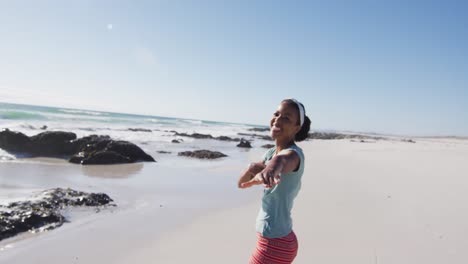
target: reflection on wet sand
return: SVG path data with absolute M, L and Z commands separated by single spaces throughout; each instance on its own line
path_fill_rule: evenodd
M 128 178 L 139 173 L 142 169 L 145 163 L 133 163 L 131 164 L 105 165 L 91 165 L 81 166 L 81 169 L 84 175 L 92 177 L 111 179 L 119 179 Z

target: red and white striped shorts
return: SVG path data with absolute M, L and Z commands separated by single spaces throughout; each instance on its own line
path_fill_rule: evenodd
M 298 248 L 298 242 L 295 234 L 293 231 L 286 236 L 279 238 L 270 238 L 264 237 L 257 232 L 258 239 L 256 248 L 252 255 L 250 259 L 249 264 L 289 264 L 293 261 L 297 254 Z

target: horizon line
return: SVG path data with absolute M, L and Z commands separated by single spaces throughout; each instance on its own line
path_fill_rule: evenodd
M 223 123 L 229 124 L 242 125 L 246 125 L 256 127 L 269 127 L 266 125 L 253 124 L 223 121 L 200 119 L 189 118 L 169 116 L 152 115 L 136 113 L 120 112 L 98 110 L 94 109 L 76 108 L 72 108 L 60 106 L 43 105 L 35 104 L 16 103 L 10 102 L 0 101 L 0 104 L 6 104 L 24 106 L 29 106 L 49 108 L 60 108 L 68 110 L 73 110 L 92 111 L 104 113 L 115 114 L 120 114 L 136 116 L 145 117 L 167 118 L 172 119 L 182 119 L 195 121 Z M 376 132 L 370 131 L 357 131 L 342 129 L 312 129 L 309 133 L 318 132 L 327 133 L 325 132 L 334 133 L 357 134 L 377 135 L 386 136 L 406 137 L 425 138 L 449 138 L 464 139 L 468 139 L 468 135 L 426 135 L 416 135 L 414 134 L 412 135 L 400 133 Z

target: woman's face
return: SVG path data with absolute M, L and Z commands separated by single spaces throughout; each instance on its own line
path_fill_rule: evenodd
M 297 110 L 293 104 L 283 101 L 273 115 L 270 122 L 270 132 L 271 136 L 274 140 L 281 139 L 290 141 L 294 139 L 295 135 L 300 131 L 299 118 L 299 114 Z

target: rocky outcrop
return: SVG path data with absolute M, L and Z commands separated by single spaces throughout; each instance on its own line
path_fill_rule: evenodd
M 267 144 L 260 146 L 263 148 L 269 149 L 275 147 L 275 145 L 273 144 Z
M 152 131 L 151 129 L 139 128 L 130 128 L 127 130 L 135 132 L 152 132 Z
M 132 160 L 129 158 L 112 151 L 98 151 L 85 154 L 85 152 L 81 152 L 78 154 L 72 156 L 69 160 L 69 162 L 78 164 L 87 165 L 110 164 L 115 164 L 132 163 Z
M 57 131 L 50 131 L 41 133 L 31 137 L 29 137 L 20 132 L 11 131 L 7 129 L 0 132 L 0 148 L 4 149 L 4 150 L 14 154 L 19 154 L 29 156 L 38 156 L 59 157 L 73 154 L 75 150 L 73 145 L 69 142 L 76 139 L 76 135 L 73 133 Z
M 30 147 L 31 143 L 31 139 L 23 133 L 11 131 L 7 129 L 0 132 L 0 148 L 4 149 L 5 151 L 12 152 L 24 152 Z
M 309 139 L 320 139 L 325 140 L 346 139 L 364 139 L 383 140 L 387 138 L 381 137 L 372 136 L 357 134 L 346 134 L 330 132 L 312 132 L 314 133 L 309 133 L 308 138 Z
M 202 150 L 198 150 L 194 151 L 190 151 L 180 152 L 177 154 L 180 156 L 192 157 L 194 158 L 205 159 L 216 159 L 224 157 L 226 157 L 228 156 L 218 151 Z
M 245 136 L 249 136 L 253 138 L 258 138 L 264 140 L 272 141 L 273 139 L 272 140 L 271 136 L 265 135 L 254 134 L 248 133 L 238 133 L 238 135 Z
M 142 161 L 155 161 L 152 157 L 144 152 L 141 148 L 130 142 L 113 140 L 108 136 L 103 136 L 93 135 L 77 139 L 76 134 L 68 132 L 54 131 L 44 132 L 34 136 L 29 137 L 19 132 L 15 132 L 8 130 L 0 131 L 0 148 L 1 148 L 15 155 L 54 157 L 67 158 L 71 163 L 88 164 L 107 164 L 128 163 Z
M 154 158 L 147 154 L 140 148 L 134 144 L 127 141 L 116 141 L 107 136 L 102 136 L 93 135 L 70 142 L 73 144 L 79 145 L 79 152 L 73 156 L 68 160 L 73 163 L 79 163 L 84 165 L 97 164 L 108 164 L 131 163 L 141 161 L 146 161 L 155 162 Z
M 67 220 L 59 211 L 67 207 L 86 206 L 91 207 L 114 206 L 113 201 L 109 196 L 103 193 L 87 193 L 69 189 L 56 188 L 56 189 L 47 190 L 41 193 L 29 201 L 12 202 L 7 205 L 0 205 L 0 240 L 10 237 L 23 232 L 35 232 L 53 229 L 60 226 Z
M 247 130 L 250 130 L 248 131 L 259 132 L 265 132 L 270 131 L 270 128 L 251 128 Z
M 225 141 L 231 141 L 238 142 L 241 140 L 238 138 L 232 138 L 225 136 L 213 137 L 212 135 L 208 134 L 192 133 L 194 134 L 180 133 L 176 132 L 178 131 L 169 131 L 175 133 L 175 136 L 190 137 L 198 139 L 211 139 Z
M 351 139 L 350 142 L 354 142 L 365 143 L 376 143 L 376 141 L 371 140 L 367 140 L 361 139 L 359 140 Z
M 240 143 L 236 145 L 238 146 L 236 147 L 247 148 L 252 148 L 250 141 L 244 140 L 246 139 L 241 139 Z

